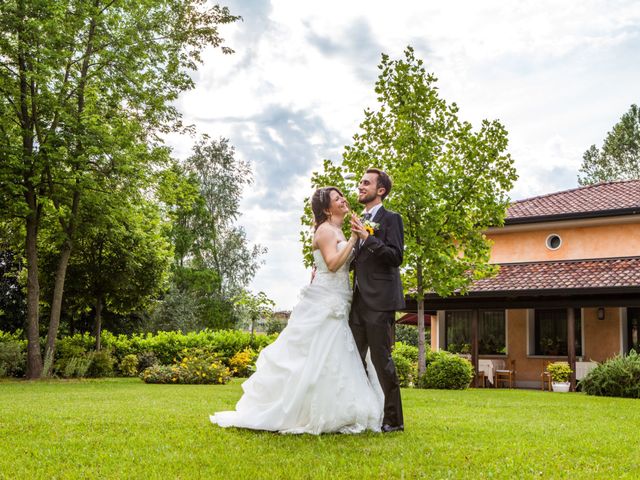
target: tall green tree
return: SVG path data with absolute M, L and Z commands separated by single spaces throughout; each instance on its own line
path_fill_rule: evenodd
M 43 370 L 38 335 L 39 328 L 38 231 L 45 206 L 57 217 L 62 239 L 53 292 L 46 350 L 46 363 L 51 366 L 59 321 L 66 272 L 78 224 L 79 207 L 86 192 L 104 187 L 104 178 L 116 175 L 124 182 L 145 172 L 151 163 L 163 157 L 160 134 L 181 128 L 180 115 L 173 103 L 179 93 L 194 86 L 189 72 L 197 68 L 203 48 L 214 46 L 230 52 L 223 44 L 217 26 L 238 20 L 225 7 L 210 6 L 206 0 L 62 0 L 54 2 L 43 0 L 8 0 L 0 4 L 0 168 L 1 199 L 4 214 L 23 218 L 25 226 L 25 246 L 27 270 L 27 298 L 28 378 L 38 378 Z
M 80 230 L 70 260 L 66 292 L 67 304 L 73 303 L 73 310 L 91 310 L 94 316 L 93 331 L 96 341 L 95 349 L 99 351 L 103 317 L 103 313 L 106 309 L 121 316 L 148 309 L 152 300 L 158 296 L 165 286 L 173 253 L 163 232 L 158 207 L 140 196 L 134 203 L 126 196 L 119 202 L 114 202 L 113 194 L 107 203 L 95 197 L 93 203 L 85 202 L 81 212 Z
M 257 295 L 244 289 L 235 299 L 235 303 L 239 308 L 244 321 L 247 323 L 252 337 L 255 333 L 256 327 L 262 324 L 266 324 L 266 321 L 272 317 L 275 304 L 262 290 Z
M 175 318 L 174 328 L 194 328 L 193 312 L 189 311 L 191 305 L 197 305 L 197 328 L 228 328 L 234 326 L 237 314 L 234 310 L 234 299 L 250 282 L 260 265 L 260 257 L 266 250 L 259 245 L 249 245 L 245 231 L 237 223 L 243 190 L 252 183 L 253 179 L 249 164 L 235 157 L 234 149 L 225 138 L 214 140 L 204 135 L 194 146 L 192 155 L 181 165 L 176 164 L 164 172 L 160 190 L 171 226 L 168 234 L 174 247 L 175 259 L 171 289 L 154 314 L 155 328 L 171 324 L 171 316 Z
M 629 110 L 623 114 L 619 121 L 607 135 L 600 150 L 593 144 L 583 155 L 583 161 L 578 178 L 579 185 L 589 185 L 607 181 L 631 179 L 640 179 L 640 110 L 637 105 L 632 104 Z
M 236 158 L 234 148 L 230 146 L 227 139 L 213 140 L 206 136 L 194 145 L 193 154 L 186 160 L 185 169 L 196 178 L 199 189 L 199 205 L 192 210 L 193 214 L 191 221 L 192 230 L 195 234 L 190 253 L 194 264 L 214 270 L 220 275 L 220 282 L 218 292 L 221 296 L 232 297 L 250 282 L 260 265 L 259 257 L 267 251 L 259 245 L 250 246 L 243 228 L 237 225 L 243 189 L 254 181 L 249 163 Z
M 474 130 L 471 124 L 459 119 L 457 104 L 449 104 L 439 96 L 434 75 L 426 72 L 422 60 L 416 57 L 412 48 L 408 46 L 402 59 L 394 60 L 383 54 L 375 87 L 378 103 L 376 109 L 367 109 L 359 132 L 354 135 L 353 144 L 346 147 L 340 167 L 325 163 L 325 174 L 316 174 L 313 178 L 314 187 L 331 182 L 349 188 L 344 176 L 351 173 L 358 178 L 370 167 L 382 168 L 393 178 L 393 188 L 384 205 L 403 216 L 405 229 L 405 251 L 402 272 L 405 291 L 416 300 L 418 307 L 419 346 L 419 366 L 422 373 L 425 367 L 424 294 L 433 290 L 442 296 L 465 292 L 473 280 L 493 275 L 498 269 L 489 263 L 491 245 L 482 231 L 503 223 L 508 203 L 508 193 L 517 177 L 512 158 L 507 152 L 507 131 L 498 121 L 483 121 L 479 129 Z

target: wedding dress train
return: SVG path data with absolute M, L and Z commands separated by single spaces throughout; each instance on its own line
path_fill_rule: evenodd
M 222 427 L 238 427 L 298 434 L 303 433 L 318 434 L 328 432 L 357 433 L 367 430 L 380 431 L 382 421 L 384 397 L 373 366 L 369 360 L 366 374 L 348 323 L 352 293 L 349 284 L 348 261 L 336 272 L 329 271 L 319 250 L 314 253 L 317 271 L 314 281 L 302 290 L 300 300 L 293 310 L 286 327 L 272 344 L 263 349 L 257 360 L 255 373 L 242 384 L 244 393 L 233 411 L 218 412 L 210 417 L 212 422 Z M 345 248 L 347 241 L 339 242 L 337 249 Z

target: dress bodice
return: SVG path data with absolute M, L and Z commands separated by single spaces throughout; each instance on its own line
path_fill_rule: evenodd
M 354 254 L 353 251 L 345 262 L 336 272 L 332 272 L 329 270 L 320 250 L 316 248 L 313 253 L 315 264 L 317 269 L 314 283 L 327 285 L 330 284 L 335 284 L 336 286 L 349 288 L 349 266 Z M 348 241 L 343 240 L 338 243 L 336 247 L 338 251 L 348 247 Z

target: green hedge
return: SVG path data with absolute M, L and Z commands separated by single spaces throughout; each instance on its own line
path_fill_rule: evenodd
M 27 342 L 23 338 L 22 330 L 14 333 L 4 332 L 0 331 L 0 377 L 11 376 L 20 376 L 24 375 L 26 368 L 26 346 Z
M 640 355 L 632 350 L 627 356 L 617 356 L 598 365 L 587 374 L 584 379 L 580 381 L 579 386 L 584 392 L 590 395 L 633 398 L 640 398 Z
M 426 361 L 427 365 L 425 373 L 419 377 L 417 385 L 420 388 L 447 389 L 466 389 L 473 378 L 473 367 L 469 361 L 458 356 L 445 351 L 439 351 L 437 352 L 428 352 Z
M 161 364 L 168 365 L 172 364 L 182 350 L 186 348 L 205 348 L 215 352 L 221 357 L 230 357 L 248 347 L 258 351 L 274 341 L 277 335 L 256 335 L 252 337 L 250 333 L 238 330 L 204 330 L 199 332 L 192 332 L 185 334 L 178 332 L 164 332 L 116 336 L 107 331 L 102 331 L 101 340 L 103 348 L 111 350 L 118 364 L 128 355 L 132 354 L 139 355 L 145 352 L 152 352 Z M 73 357 L 78 353 L 78 349 L 82 348 L 84 352 L 91 351 L 96 340 L 90 334 L 86 333 L 63 338 L 58 341 L 57 357 L 64 358 L 71 352 Z
M 401 342 L 396 342 L 392 351 L 392 355 L 401 387 L 413 387 L 417 379 L 418 353 L 418 348 Z
M 178 332 L 159 332 L 155 334 L 114 335 L 108 331 L 103 331 L 101 337 L 102 348 L 113 357 L 113 362 L 106 356 L 98 358 L 102 364 L 93 366 L 86 374 L 96 376 L 108 374 L 113 366 L 120 366 L 124 358 L 130 355 L 136 355 L 140 361 L 140 368 L 149 366 L 148 358 L 155 358 L 162 365 L 172 365 L 184 349 L 202 348 L 215 353 L 226 362 L 236 354 L 248 349 L 258 352 L 277 338 L 277 334 L 267 335 L 255 335 L 239 330 L 204 330 L 199 332 L 192 332 L 185 334 Z M 84 376 L 68 365 L 73 360 L 71 367 L 79 363 L 93 352 L 96 338 L 87 333 L 60 338 L 56 344 L 55 373 L 62 376 Z M 15 367 L 16 345 L 22 352 L 26 352 L 26 344 L 21 331 L 13 334 L 0 331 L 0 354 L 4 343 L 7 359 L 7 365 L 0 365 L 0 374 L 8 375 L 24 372 L 24 359 L 19 367 Z M 131 371 L 123 372 L 118 371 L 114 373 L 131 375 Z M 11 365 L 8 364 L 11 355 Z M 72 375 L 67 374 L 73 370 Z

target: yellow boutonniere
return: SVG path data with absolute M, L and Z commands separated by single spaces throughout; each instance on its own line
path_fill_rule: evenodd
M 365 220 L 363 224 L 365 229 L 369 234 L 370 235 L 374 235 L 374 232 L 378 230 L 379 228 L 379 224 L 375 222 L 373 222 L 369 220 Z

